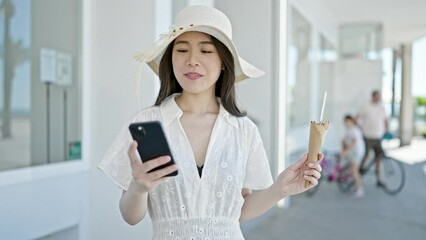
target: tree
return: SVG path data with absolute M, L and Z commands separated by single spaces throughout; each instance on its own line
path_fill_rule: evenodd
M 14 41 L 10 38 L 9 30 L 10 20 L 15 13 L 15 9 L 13 5 L 11 0 L 4 0 L 0 6 L 0 10 L 3 14 L 4 20 L 4 43 L 2 51 L 5 66 L 4 67 L 4 96 L 3 119 L 3 123 L 1 127 L 2 137 L 5 138 L 11 138 L 12 135 L 11 130 L 11 120 L 12 114 L 11 107 L 11 103 L 12 83 L 14 76 L 15 67 L 23 62 L 28 59 L 28 50 L 23 45 L 22 40 Z

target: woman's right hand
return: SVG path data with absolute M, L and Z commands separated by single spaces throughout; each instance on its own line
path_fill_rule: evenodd
M 146 193 L 153 189 L 157 185 L 168 180 L 168 177 L 165 176 L 177 170 L 177 166 L 175 164 L 152 172 L 148 172 L 155 168 L 159 166 L 163 165 L 167 163 L 171 160 L 170 156 L 162 156 L 143 163 L 140 158 L 137 152 L 137 142 L 133 141 L 130 146 L 128 152 L 129 157 L 131 162 L 132 175 L 133 177 L 131 185 L 135 186 L 137 191 L 141 193 Z

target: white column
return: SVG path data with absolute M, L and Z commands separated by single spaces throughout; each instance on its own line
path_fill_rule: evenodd
M 273 2 L 274 9 L 273 14 L 274 34 L 272 46 L 274 50 L 277 54 L 273 54 L 272 62 L 275 70 L 272 73 L 272 77 L 276 79 L 273 83 L 273 89 L 274 89 L 272 102 L 274 111 L 272 119 L 273 129 L 276 129 L 276 133 L 272 137 L 273 146 L 272 147 L 273 150 L 271 156 L 275 161 L 271 162 L 271 167 L 276 170 L 272 172 L 275 178 L 277 176 L 286 168 L 286 150 L 285 146 L 286 132 L 286 86 L 287 66 L 288 26 L 287 22 L 289 18 L 288 14 L 288 0 L 277 0 Z M 289 198 L 278 203 L 279 206 L 289 206 Z
M 413 126 L 414 121 L 413 116 L 414 112 L 413 105 L 413 98 L 411 90 L 412 82 L 411 71 L 412 73 L 412 47 L 411 43 L 401 45 L 402 76 L 401 102 L 400 107 L 400 130 L 401 146 L 408 145 L 410 144 L 413 133 Z
M 390 117 L 393 118 L 395 117 L 395 112 L 396 94 L 395 88 L 396 84 L 396 76 L 397 60 L 399 56 L 399 53 L 397 49 L 393 49 L 392 52 L 392 95 L 391 106 L 391 110 Z
M 308 59 L 309 57 L 310 79 L 310 108 L 311 106 L 310 113 L 310 120 L 315 120 L 319 121 L 320 114 L 320 110 L 322 102 L 319 96 L 324 93 L 319 93 L 320 88 L 319 87 L 319 74 L 320 76 L 318 56 L 320 49 L 320 36 L 318 30 L 312 28 L 311 32 L 310 47 Z

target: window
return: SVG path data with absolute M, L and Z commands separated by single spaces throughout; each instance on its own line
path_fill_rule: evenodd
M 309 87 L 311 75 L 310 71 L 311 65 L 308 56 L 311 46 L 311 26 L 308 21 L 293 8 L 291 8 L 291 19 L 289 28 L 290 30 L 290 37 L 288 53 L 288 67 L 287 84 L 288 88 L 287 97 L 288 126 L 293 127 L 302 126 L 306 125 L 310 118 L 310 87 Z
M 3 170 L 77 159 L 81 159 L 81 72 L 80 68 L 81 40 L 81 1 L 69 0 L 41 0 L 37 1 L 23 0 L 2 0 L 0 8 L 0 137 L 0 171 Z

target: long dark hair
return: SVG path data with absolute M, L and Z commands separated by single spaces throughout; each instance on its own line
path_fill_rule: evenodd
M 220 98 L 223 106 L 232 116 L 241 117 L 246 116 L 246 113 L 241 111 L 236 105 L 235 90 L 235 68 L 234 59 L 231 52 L 229 50 L 225 45 L 214 37 L 210 36 L 212 41 L 218 52 L 219 57 L 222 61 L 224 69 L 222 70 L 215 87 L 215 96 Z M 183 89 L 179 84 L 173 72 L 172 57 L 174 42 L 173 40 L 168 46 L 160 62 L 159 68 L 160 90 L 154 106 L 160 105 L 166 98 L 175 93 L 181 93 Z

